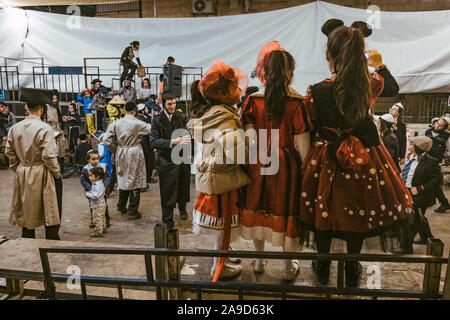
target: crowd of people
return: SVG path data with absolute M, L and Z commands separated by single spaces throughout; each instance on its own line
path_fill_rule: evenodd
M 399 244 L 393 253 L 413 253 L 413 243 L 423 244 L 433 236 L 424 212 L 439 199 L 441 205 L 436 211 L 445 213 L 450 207 L 442 189 L 443 176 L 440 165 L 449 151 L 449 114 L 436 118 L 424 136 L 409 136 L 402 118 L 403 103 L 395 103 L 386 114 L 376 118 L 373 107 L 378 97 L 396 96 L 400 88 L 377 50 L 365 50 L 365 39 L 372 32 L 363 22 L 355 22 L 348 28 L 341 20 L 331 19 L 321 27 L 327 39 L 326 58 L 331 75 L 325 80 L 310 86 L 304 96 L 291 87 L 296 63 L 295 58 L 276 41 L 267 43 L 258 54 L 255 74 L 265 88 L 262 94 L 255 93 L 245 72 L 217 59 L 202 78 L 191 85 L 192 102 L 189 117 L 177 109 L 177 98 L 168 90 L 159 97 L 152 92 L 150 82 L 146 77 L 138 93 L 132 86 L 132 79 L 141 62 L 131 63 L 138 56 L 139 42 L 133 41 L 122 56 L 123 86 L 115 97 L 95 78 L 92 89 L 85 89 L 76 99 L 83 105 L 88 135 L 80 133 L 80 117 L 73 102 L 65 116 L 60 113 L 57 94 L 48 105 L 38 101 L 26 101 L 30 116 L 8 128 L 6 154 L 15 173 L 14 192 L 10 223 L 23 228 L 23 237 L 34 237 L 34 228 L 44 225 L 49 239 L 57 239 L 61 216 L 63 137 L 63 124 L 68 126 L 69 151 L 74 151 L 74 163 L 82 169 L 80 181 L 88 201 L 91 214 L 92 237 L 103 237 L 110 223 L 108 200 L 116 182 L 120 193 L 116 209 L 133 221 L 142 217 L 139 211 L 141 192 L 156 180 L 153 172 L 157 169 L 160 191 L 162 219 L 169 229 L 175 226 L 174 210 L 178 207 L 180 220 L 189 219 L 186 205 L 190 200 L 191 164 L 195 167 L 195 184 L 198 194 L 192 215 L 193 233 L 211 235 L 215 250 L 228 250 L 233 241 L 252 240 L 256 251 L 264 251 L 266 242 L 287 252 L 300 251 L 306 236 L 312 231 L 318 253 L 329 253 L 333 237 L 346 240 L 347 253 L 360 254 L 365 239 L 376 236 L 395 237 Z M 222 258 L 215 258 L 211 271 L 213 281 L 236 277 L 242 268 Z M 363 268 L 358 261 L 347 261 L 345 265 L 346 286 L 357 287 Z M 331 261 L 312 261 L 313 270 L 322 284 L 329 283 Z M 299 273 L 299 262 L 285 259 L 281 279 L 292 281 Z M 253 264 L 254 272 L 264 273 L 265 261 L 257 258 Z M 94 150 L 88 141 L 89 134 L 100 142 Z M 272 171 L 269 158 L 276 163 L 277 170 Z M 31 187 L 37 181 L 41 181 L 38 189 Z M 110 122 L 105 126 L 106 109 Z M 417 232 L 421 238 L 414 242 Z M 175 161 L 180 157 L 189 161 Z

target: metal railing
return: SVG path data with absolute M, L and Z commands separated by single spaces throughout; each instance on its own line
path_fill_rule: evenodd
M 439 291 L 442 264 L 449 264 L 449 259 L 442 258 L 443 244 L 440 240 L 434 239 L 428 242 L 427 255 L 407 255 L 401 256 L 385 254 L 329 254 L 307 253 L 261 252 L 238 251 L 234 252 L 203 250 L 176 250 L 164 248 L 139 249 L 127 248 L 70 247 L 44 247 L 39 249 L 45 280 L 45 287 L 50 299 L 57 299 L 54 282 L 65 282 L 74 275 L 52 274 L 48 256 L 48 253 L 112 255 L 142 255 L 145 259 L 146 278 L 142 279 L 103 277 L 80 276 L 79 280 L 82 298 L 88 299 L 86 287 L 88 284 L 104 286 L 117 286 L 119 293 L 119 298 L 123 298 L 122 286 L 141 287 L 155 287 L 157 300 L 165 299 L 164 290 L 183 289 L 184 292 L 194 292 L 197 299 L 201 300 L 204 293 L 233 294 L 243 300 L 245 296 L 268 297 L 285 299 L 290 298 L 301 298 L 300 294 L 311 294 L 349 296 L 385 297 L 427 299 L 450 299 L 450 269 L 448 267 L 443 292 Z M 161 261 L 162 256 L 168 263 L 171 257 L 179 258 L 184 257 L 215 257 L 238 258 L 315 260 L 330 260 L 338 262 L 337 287 L 307 286 L 283 283 L 279 284 L 264 284 L 235 282 L 187 281 L 171 277 L 167 278 L 155 275 L 152 261 Z M 344 266 L 347 261 L 381 262 L 398 263 L 416 263 L 425 264 L 423 287 L 421 292 L 401 290 L 350 288 L 344 287 Z M 158 262 L 154 267 L 158 270 Z

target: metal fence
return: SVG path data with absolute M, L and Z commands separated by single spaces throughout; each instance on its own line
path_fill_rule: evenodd
M 145 279 L 80 276 L 79 280 L 81 288 L 82 299 L 88 299 L 86 285 L 106 286 L 117 286 L 119 299 L 123 299 L 122 287 L 155 287 L 157 300 L 166 299 L 168 290 L 172 299 L 182 299 L 181 290 L 195 294 L 200 301 L 205 293 L 226 294 L 233 294 L 242 300 L 247 296 L 279 298 L 283 299 L 294 298 L 301 298 L 303 294 L 353 296 L 383 297 L 429 299 L 450 299 L 450 267 L 447 271 L 443 292 L 439 292 L 442 264 L 449 264 L 449 259 L 442 258 L 443 244 L 440 240 L 434 239 L 429 241 L 427 249 L 427 255 L 407 255 L 401 256 L 385 254 L 329 254 L 307 253 L 259 252 L 238 251 L 234 252 L 203 250 L 177 250 L 164 248 L 144 249 L 73 247 L 45 247 L 39 249 L 45 280 L 45 288 L 50 299 L 56 299 L 55 282 L 66 282 L 73 275 L 57 274 L 52 274 L 48 254 L 71 254 L 122 255 L 144 255 L 146 275 Z M 278 284 L 263 284 L 238 282 L 234 281 L 230 282 L 190 281 L 182 280 L 180 276 L 176 277 L 162 277 L 152 268 L 155 260 L 155 269 L 164 270 L 179 270 L 179 262 L 180 257 L 215 257 L 238 258 L 279 259 L 320 260 L 332 260 L 338 262 L 337 287 L 309 286 L 282 283 Z M 360 261 L 400 263 L 416 263 L 425 264 L 423 287 L 421 292 L 397 290 L 354 288 L 345 288 L 344 283 L 344 266 L 346 261 Z M 160 265 L 161 261 L 166 261 L 167 267 Z

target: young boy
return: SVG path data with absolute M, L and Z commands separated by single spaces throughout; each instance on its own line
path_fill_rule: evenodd
M 90 170 L 97 167 L 101 168 L 104 172 L 104 176 L 103 181 L 104 187 L 107 188 L 111 181 L 111 177 L 108 171 L 106 164 L 102 163 L 99 163 L 99 156 L 98 151 L 90 150 L 87 154 L 86 158 L 88 163 L 87 165 L 83 167 L 80 177 L 80 181 L 85 191 L 91 191 L 92 187 L 92 184 L 89 178 L 89 174 Z M 110 227 L 110 219 L 107 204 L 106 206 L 106 214 L 105 212 L 106 220 L 106 227 Z M 105 201 L 108 197 L 110 192 L 105 192 Z M 91 223 L 90 227 L 93 228 L 95 224 Z M 91 219 L 93 213 L 91 207 Z
M 85 166 L 87 163 L 86 158 L 87 160 L 87 152 L 93 147 L 88 143 L 88 138 L 86 134 L 81 134 L 79 137 L 80 142 L 75 151 L 74 158 L 75 164 L 81 167 Z
M 413 254 L 413 243 L 420 244 L 426 244 L 428 238 L 433 238 L 427 219 L 425 217 L 426 209 L 435 204 L 434 192 L 436 187 L 440 185 L 442 177 L 438 159 L 429 155 L 432 145 L 432 140 L 426 136 L 412 137 L 410 143 L 409 150 L 412 154 L 402 170 L 402 177 L 407 187 L 410 191 L 414 202 L 414 214 L 412 217 L 412 225 L 408 226 L 404 226 L 403 234 L 400 245 L 400 248 L 394 249 L 393 253 L 402 254 Z M 414 238 L 418 232 L 421 236 L 421 240 L 414 242 Z
M 90 183 L 91 181 L 92 186 L 91 190 L 85 192 L 86 197 L 89 199 L 90 207 L 93 212 L 93 221 L 95 226 L 95 230 L 90 235 L 90 237 L 103 237 L 103 234 L 106 233 L 106 222 L 105 215 L 106 211 L 105 188 L 102 181 L 105 177 L 105 171 L 100 167 L 94 167 L 88 172 Z
M 67 122 L 68 126 L 69 146 L 69 150 L 70 152 L 74 152 L 79 137 L 80 121 L 81 123 L 80 116 L 76 111 L 76 106 L 73 102 L 69 104 L 67 113 L 63 118 L 63 120 Z

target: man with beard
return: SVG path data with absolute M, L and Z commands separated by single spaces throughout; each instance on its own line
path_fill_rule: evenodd
M 131 102 L 136 103 L 137 101 L 137 94 L 135 88 L 134 89 L 131 85 L 131 81 L 127 79 L 125 81 L 124 79 L 123 85 L 124 85 L 119 92 L 119 94 L 125 101 L 126 102 Z
M 152 147 L 157 149 L 158 154 L 157 161 L 157 167 L 159 178 L 163 222 L 170 228 L 174 228 L 173 212 L 178 202 L 178 207 L 181 220 L 186 220 L 188 217 L 186 209 L 186 204 L 190 199 L 190 164 L 174 164 L 171 156 L 173 147 L 180 144 L 191 144 L 191 138 L 186 126 L 189 118 L 184 114 L 176 111 L 176 97 L 169 91 L 165 91 L 162 96 L 163 111 L 155 118 L 152 126 L 151 141 Z M 173 138 L 173 132 L 178 129 L 186 129 L 186 135 Z

